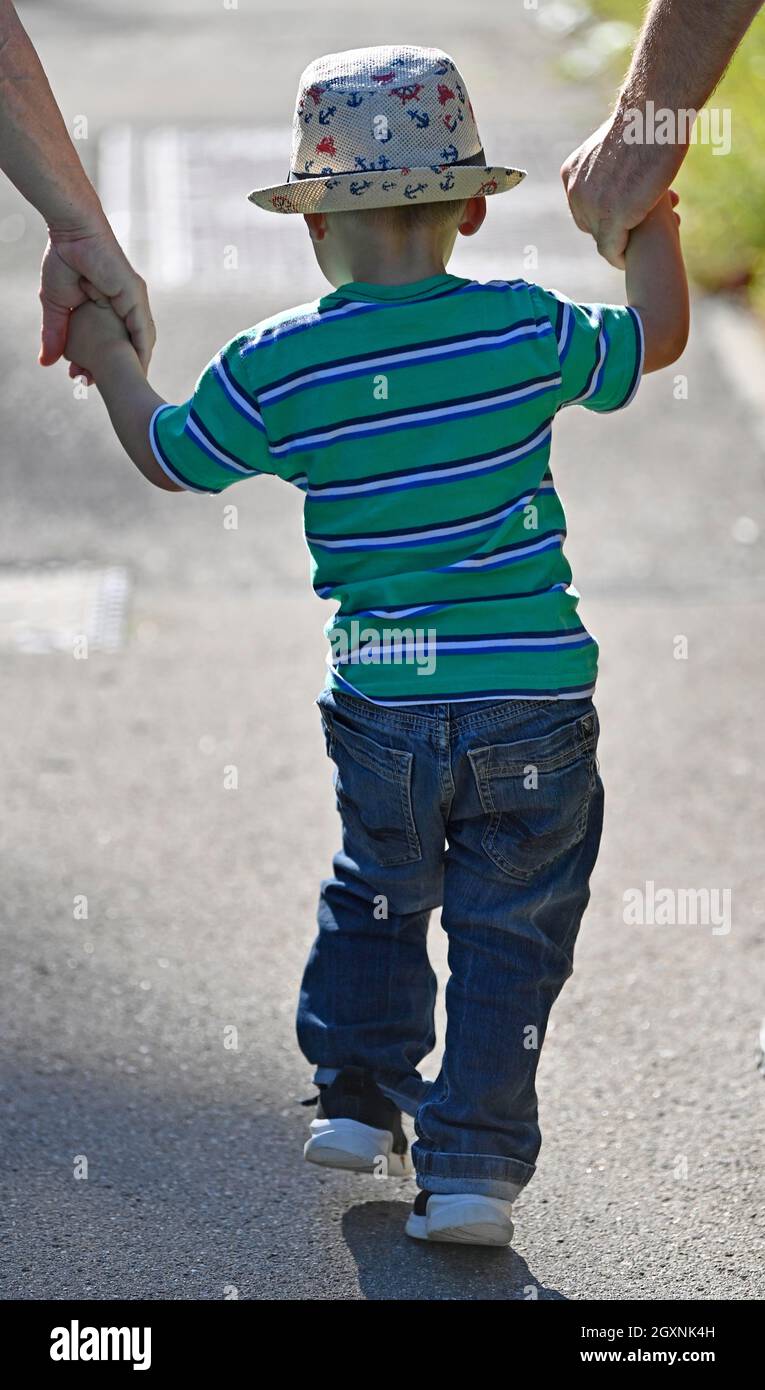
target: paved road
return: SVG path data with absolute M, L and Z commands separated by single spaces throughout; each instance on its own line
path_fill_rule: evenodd
M 296 984 L 311 936 L 316 889 L 335 844 L 336 823 L 313 698 L 323 678 L 322 610 L 307 588 L 298 497 L 267 479 L 237 491 L 238 529 L 225 529 L 219 501 L 154 493 L 122 461 L 96 396 L 75 403 L 64 372 L 35 369 L 34 265 L 43 240 L 35 220 L 5 185 L 0 190 L 0 274 L 6 310 L 0 344 L 4 421 L 0 543 L 7 605 L 22 572 L 60 593 L 62 564 L 124 570 L 131 587 L 123 648 L 83 659 L 11 649 L 0 650 L 4 727 L 2 1071 L 4 1222 L 0 1277 L 4 1297 L 219 1299 L 233 1288 L 245 1299 L 751 1299 L 761 1296 L 762 1082 L 755 1070 L 765 905 L 758 850 L 763 801 L 758 635 L 763 621 L 762 463 L 755 420 L 734 389 L 739 363 L 722 367 L 712 320 L 699 310 L 677 400 L 673 373 L 647 381 L 628 417 L 610 420 L 569 413 L 559 429 L 553 461 L 572 530 L 569 549 L 587 621 L 601 640 L 602 767 L 609 802 L 606 834 L 573 977 L 557 1009 L 540 1071 L 544 1146 L 537 1176 L 519 1204 L 512 1254 L 421 1248 L 402 1236 L 411 1185 L 313 1173 L 300 1160 L 309 1072 L 292 1038 Z M 525 187 L 494 205 L 484 234 L 462 248 L 453 268 L 473 274 L 518 274 L 529 245 L 538 249 L 537 278 L 584 297 L 619 297 L 619 282 L 569 224 L 556 183 L 559 160 L 598 110 L 592 91 L 559 85 L 553 64 L 560 47 L 520 5 L 472 4 L 467 24 L 435 4 L 371 6 L 363 21 L 338 4 L 280 6 L 135 0 L 126 13 L 92 0 L 22 6 L 68 117 L 88 116 L 84 156 L 119 206 L 138 257 L 157 256 L 158 388 L 179 400 L 211 353 L 246 322 L 321 289 L 298 222 L 276 221 L 238 202 L 250 179 L 242 128 L 276 170 L 287 162 L 273 135 L 287 129 L 298 70 L 313 53 L 400 36 L 453 50 L 470 80 L 488 150 L 531 171 Z M 622 894 L 652 881 L 657 887 L 732 889 L 732 927 L 625 925 Z M 179 192 L 193 227 L 181 227 L 172 189 L 147 198 L 170 167 L 184 170 Z M 130 140 L 130 186 L 115 184 L 113 150 Z M 234 243 L 240 268 L 222 273 L 223 248 Z M 434 922 L 432 951 L 444 974 L 442 933 Z M 687 637 L 688 660 L 675 659 L 677 636 Z M 238 790 L 223 787 L 230 766 L 238 768 Z

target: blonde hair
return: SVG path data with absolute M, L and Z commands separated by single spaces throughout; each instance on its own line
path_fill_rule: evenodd
M 439 201 L 353 210 L 353 216 L 360 221 L 365 221 L 372 227 L 400 235 L 412 233 L 419 229 L 429 228 L 446 230 L 456 227 L 462 219 L 468 200 L 464 199 Z M 345 217 L 350 215 L 344 211 L 334 215 Z

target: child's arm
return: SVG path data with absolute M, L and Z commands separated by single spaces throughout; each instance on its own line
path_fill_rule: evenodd
M 678 230 L 678 219 L 673 209 L 675 197 L 668 192 L 658 202 L 643 222 L 631 231 L 625 254 L 627 302 L 639 314 L 642 322 L 645 344 L 644 372 L 656 371 L 673 363 L 685 349 L 689 330 L 689 306 L 688 289 Z
M 71 316 L 65 356 L 91 373 L 108 410 L 115 432 L 126 453 L 146 479 L 161 489 L 175 492 L 184 490 L 169 478 L 156 461 L 149 440 L 149 425 L 155 410 L 166 402 L 150 386 L 123 322 L 114 312 L 108 302 L 91 302 L 75 310 Z

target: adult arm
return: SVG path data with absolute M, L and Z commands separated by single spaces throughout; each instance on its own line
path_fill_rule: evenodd
M 560 170 L 576 225 L 593 235 L 604 258 L 622 268 L 630 230 L 638 225 L 668 189 L 687 153 L 687 140 L 672 144 L 626 143 L 623 137 L 630 111 L 645 112 L 646 102 L 653 101 L 655 109 L 700 110 L 715 88 L 746 31 L 762 5 L 762 0 L 651 0 L 626 77 L 613 112 L 606 122 L 568 157 Z
M 156 337 L 145 284 L 130 265 L 114 236 L 96 193 L 86 175 L 33 46 L 10 0 L 0 0 L 0 167 L 28 201 L 40 212 L 48 225 L 49 239 L 42 266 L 40 298 L 43 310 L 41 364 L 48 365 L 59 359 L 64 349 L 70 310 L 86 300 L 79 278 L 86 277 L 107 298 L 124 323 L 141 361 L 147 367 Z

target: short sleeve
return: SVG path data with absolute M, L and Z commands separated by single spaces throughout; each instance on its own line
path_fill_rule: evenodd
M 642 323 L 636 310 L 629 306 L 601 304 L 577 304 L 563 295 L 535 287 L 533 291 L 538 311 L 542 311 L 552 324 L 556 337 L 561 379 L 561 405 L 579 404 L 598 412 L 609 412 L 621 409 L 630 403 L 636 393 L 643 370 L 644 346 Z
M 150 424 L 150 443 L 158 463 L 173 482 L 188 490 L 203 493 L 219 493 L 236 481 L 275 471 L 271 465 L 265 427 L 256 398 L 246 383 L 242 351 L 248 339 L 236 338 L 217 354 L 201 374 L 191 398 L 180 406 L 162 405 L 155 411 Z

